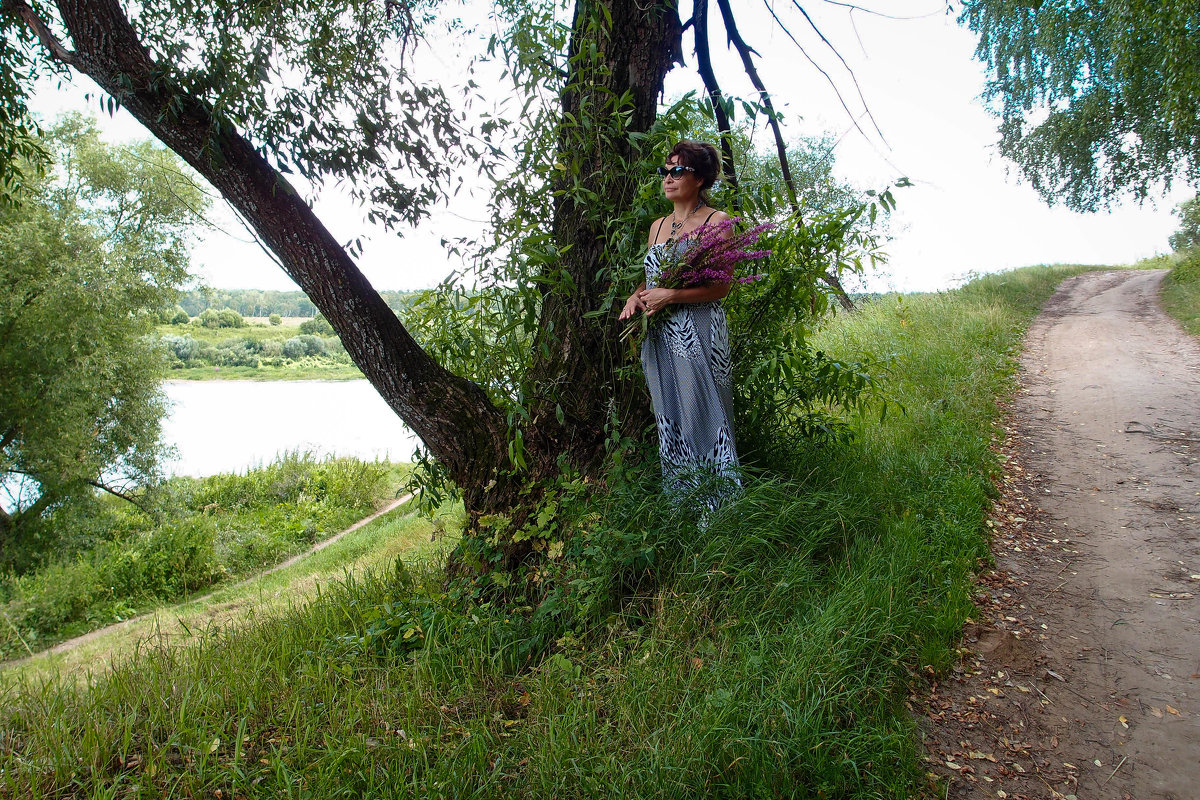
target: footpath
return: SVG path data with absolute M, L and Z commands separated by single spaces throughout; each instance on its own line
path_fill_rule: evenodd
M 1200 462 L 1200 345 L 1160 310 L 1157 295 L 1164 271 L 1115 271 L 1084 274 L 1066 281 L 1030 328 L 1022 361 L 1021 390 L 1011 411 L 1001 498 L 993 515 L 995 568 L 979 578 L 977 619 L 968 627 L 962 658 L 950 675 L 914 701 L 924 716 L 928 770 L 948 781 L 948 798 L 1191 800 L 1200 797 Z

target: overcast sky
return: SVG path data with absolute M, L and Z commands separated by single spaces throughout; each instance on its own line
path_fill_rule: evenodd
M 955 286 L 965 275 L 1039 263 L 1121 264 L 1168 250 L 1167 238 L 1177 225 L 1171 209 L 1195 192 L 1181 185 L 1152 205 L 1122 204 L 1109 213 L 1086 215 L 1046 206 L 995 151 L 996 123 L 982 105 L 983 69 L 973 58 L 974 37 L 944 13 L 944 0 L 881 0 L 865 4 L 911 20 L 886 19 L 822 2 L 805 4 L 817 25 L 849 63 L 883 138 L 875 134 L 847 74 L 786 1 L 769 0 L 807 50 L 835 79 L 866 137 L 858 133 L 825 79 L 768 16 L 765 3 L 738 0 L 742 34 L 763 56 L 759 69 L 794 134 L 832 133 L 840 137 L 836 152 L 839 175 L 864 188 L 883 188 L 904 175 L 916 185 L 895 192 L 899 206 L 889 262 L 871 287 L 927 291 Z M 315 206 L 319 215 L 342 242 L 366 233 L 371 236 L 359 263 L 378 289 L 411 289 L 432 286 L 455 267 L 438 242 L 479 228 L 480 202 L 461 198 L 403 237 L 368 228 L 360 211 L 335 191 L 326 191 Z M 217 288 L 293 289 L 295 285 L 249 239 L 228 210 L 218 207 L 214 218 L 220 230 L 207 233 L 194 251 L 193 266 L 201 280 Z M 460 37 L 428 48 L 417 63 L 440 74 L 462 74 L 453 51 L 472 47 Z M 98 91 L 84 79 L 66 92 L 47 87 L 34 106 L 47 117 L 67 107 L 80 107 L 83 91 Z M 751 93 L 735 55 L 717 46 L 713 55 L 729 93 Z M 667 78 L 668 99 L 699 87 L 689 40 L 685 39 L 688 67 L 677 67 Z M 102 116 L 102 126 L 113 140 L 149 135 L 121 111 L 113 120 Z

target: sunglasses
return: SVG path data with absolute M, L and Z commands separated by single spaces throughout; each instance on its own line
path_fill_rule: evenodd
M 678 165 L 673 166 L 659 166 L 656 171 L 661 178 L 671 177 L 673 179 L 679 179 L 689 172 L 695 172 L 694 168 L 688 166 Z

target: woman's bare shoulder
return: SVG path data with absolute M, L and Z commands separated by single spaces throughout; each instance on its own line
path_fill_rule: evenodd
M 712 214 L 709 220 L 709 224 L 716 223 L 720 223 L 731 219 L 731 217 L 727 212 L 720 210 L 715 210 Z
M 663 216 L 654 220 L 650 225 L 648 233 L 648 244 L 651 245 L 655 244 L 656 237 L 667 217 Z

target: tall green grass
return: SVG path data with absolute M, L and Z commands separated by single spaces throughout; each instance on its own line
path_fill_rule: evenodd
M 650 798 L 735 797 L 908 798 L 922 790 L 917 740 L 903 699 L 926 668 L 945 668 L 970 604 L 970 576 L 987 551 L 983 522 L 997 465 L 990 446 L 997 434 L 998 400 L 1010 395 L 1022 327 L 1070 269 L 1038 268 L 984 278 L 955 293 L 879 299 L 858 314 L 838 317 L 819 337 L 819 346 L 840 357 L 891 358 L 887 385 L 904 412 L 863 414 L 853 442 L 819 448 L 797 443 L 795 475 L 753 478 L 741 496 L 702 525 L 636 482 L 595 499 L 588 531 L 566 556 L 576 574 L 556 613 L 472 604 L 447 589 L 438 564 L 397 565 L 393 572 L 343 581 L 309 606 L 190 648 L 149 651 L 82 688 L 68 682 L 10 683 L 0 689 L 0 795 L 15 797 L 186 797 L 461 797 Z
M 178 600 L 225 580 L 241 577 L 272 565 L 343 528 L 372 511 L 380 498 L 392 495 L 400 479 L 390 465 L 349 458 L 318 458 L 309 453 L 295 452 L 282 455 L 272 463 L 241 473 L 200 478 L 176 477 L 155 488 L 144 501 L 149 514 L 112 498 L 98 498 L 80 508 L 63 509 L 44 522 L 42 534 L 47 544 L 24 560 L 37 565 L 29 568 L 11 560 L 0 576 L 0 658 L 13 658 L 48 647 L 61 640 L 142 613 L 161 604 Z
M 1162 299 L 1165 310 L 1180 322 L 1189 333 L 1195 336 L 1200 336 L 1200 249 L 1194 249 L 1162 258 L 1163 266 L 1171 267 L 1171 271 L 1163 282 Z

